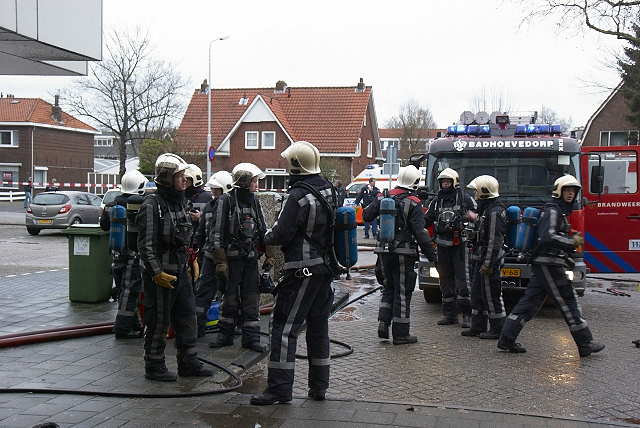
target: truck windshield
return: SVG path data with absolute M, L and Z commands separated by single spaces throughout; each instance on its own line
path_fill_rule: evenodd
M 465 186 L 474 178 L 481 175 L 491 175 L 498 179 L 500 198 L 507 206 L 513 205 L 524 206 L 540 206 L 550 199 L 554 181 L 560 176 L 567 174 L 579 177 L 579 154 L 540 152 L 519 152 L 496 151 L 471 153 L 445 152 L 430 154 L 428 159 L 427 186 L 431 192 L 437 192 L 439 188 L 437 177 L 441 171 L 450 167 L 459 173 L 461 187 L 473 196 L 473 191 Z

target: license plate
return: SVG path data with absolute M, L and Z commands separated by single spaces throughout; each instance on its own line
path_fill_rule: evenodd
M 501 276 L 504 277 L 520 277 L 520 269 L 518 268 L 504 268 L 502 269 L 501 270 Z
M 38 220 L 37 223 L 40 224 L 51 224 L 52 222 L 52 220 Z

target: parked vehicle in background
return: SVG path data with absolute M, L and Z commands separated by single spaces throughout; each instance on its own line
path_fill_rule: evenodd
M 106 205 L 114 201 L 116 197 L 121 195 L 122 191 L 118 188 L 116 189 L 109 189 L 102 198 L 101 209 L 104 209 Z
M 57 191 L 53 192 L 43 192 L 36 195 L 27 210 L 25 222 L 28 233 L 32 235 L 38 235 L 42 229 L 65 229 L 73 224 L 98 224 L 101 213 L 101 198 L 91 193 L 76 191 Z
M 640 152 L 640 146 L 636 145 L 627 146 L 583 146 L 582 151 L 584 155 L 582 160 L 583 182 L 590 181 L 594 175 L 603 175 L 603 188 L 600 195 L 597 188 L 583 187 L 583 196 L 588 199 L 589 203 L 585 210 L 585 262 L 591 272 L 609 273 L 614 272 L 619 273 L 624 272 L 635 273 L 640 272 L 640 196 L 638 182 L 638 164 Z

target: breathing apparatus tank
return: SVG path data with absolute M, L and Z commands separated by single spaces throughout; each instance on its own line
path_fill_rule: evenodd
M 135 220 L 139 209 L 141 205 L 144 200 L 144 196 L 140 195 L 131 195 L 127 200 L 127 245 L 130 251 L 138 252 L 137 246 L 138 230 L 138 226 Z
M 396 211 L 395 200 L 389 196 L 388 190 L 385 190 L 384 197 L 380 202 L 379 221 L 380 228 L 378 236 L 379 241 L 385 244 L 389 244 L 393 242 L 395 238 L 395 221 Z
M 540 215 L 538 209 L 531 207 L 527 207 L 524 211 L 521 224 L 518 226 L 518 230 L 515 247 L 519 251 L 524 253 L 532 250 L 536 235 L 537 223 Z
M 507 221 L 507 244 L 509 248 L 514 248 L 516 245 L 516 241 L 518 232 L 518 228 L 521 223 L 522 219 L 522 213 L 520 207 L 516 206 L 511 206 L 506 209 Z
M 356 214 L 354 208 L 350 207 L 341 207 L 336 210 L 335 235 L 335 250 L 338 261 L 343 267 L 349 268 L 355 265 L 358 260 L 357 237 L 357 231 Z
M 115 251 L 124 251 L 127 247 L 126 237 L 127 231 L 126 225 L 127 221 L 127 211 L 125 207 L 121 205 L 116 205 L 111 207 L 109 212 L 110 222 L 109 244 L 111 249 Z

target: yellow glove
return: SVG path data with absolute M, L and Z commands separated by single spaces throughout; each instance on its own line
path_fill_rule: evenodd
M 262 269 L 266 271 L 267 270 L 269 270 L 274 266 L 275 262 L 275 247 L 271 245 L 266 245 L 265 250 L 265 259 L 262 265 Z
M 482 265 L 480 268 L 480 274 L 487 277 L 491 275 L 493 271 L 493 269 L 489 267 Z
M 574 248 L 576 248 L 576 249 L 584 244 L 584 240 L 582 236 L 578 233 L 577 232 L 573 234 Z
M 213 251 L 213 259 L 216 266 L 216 275 L 219 280 L 225 283 L 229 282 L 229 271 L 228 267 L 226 254 L 223 249 L 217 249 Z
M 153 279 L 157 285 L 161 286 L 161 287 L 170 289 L 174 289 L 172 282 L 176 281 L 178 277 L 165 273 L 166 272 L 161 272 L 161 273 L 153 277 Z
M 197 257 L 196 259 L 194 259 L 190 266 L 191 272 L 191 277 L 194 284 L 197 279 L 198 279 L 200 274 L 200 270 L 199 265 Z

